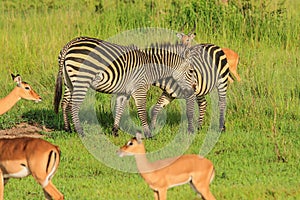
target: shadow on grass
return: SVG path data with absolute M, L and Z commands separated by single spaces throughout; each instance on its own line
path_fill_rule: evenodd
M 22 117 L 22 121 L 25 121 L 29 123 L 29 124 L 38 125 L 44 126 L 45 128 L 50 129 L 57 131 L 62 131 L 64 126 L 63 118 L 61 110 L 57 115 L 53 110 L 47 109 L 35 109 L 27 112 L 23 113 Z M 97 121 L 91 120 L 89 123 L 96 125 L 96 123 L 100 124 L 103 128 L 107 130 L 111 130 L 112 129 L 114 120 L 112 112 L 104 111 L 96 111 Z M 168 125 L 169 126 L 177 125 L 177 124 L 181 123 L 181 119 L 182 115 L 180 112 L 172 111 L 168 110 L 170 111 L 167 111 L 167 115 L 166 124 L 164 124 L 164 126 Z M 71 123 L 72 129 L 73 131 L 73 124 L 70 116 L 69 115 L 69 119 Z M 126 120 L 127 115 L 123 115 L 122 120 Z M 134 120 L 138 122 L 140 122 L 139 118 L 135 115 L 137 119 Z M 150 120 L 148 117 L 148 119 L 150 125 Z
M 64 125 L 62 111 L 57 114 L 52 110 L 48 109 L 35 109 L 30 111 L 23 113 L 22 118 L 25 121 L 31 124 L 38 124 L 44 126 L 49 129 L 57 130 L 58 131 L 63 130 Z M 105 128 L 111 128 L 113 125 L 113 118 L 112 113 L 102 112 L 97 112 L 97 117 L 99 124 Z M 71 127 L 73 124 L 71 118 L 71 116 L 69 116 L 69 120 L 71 124 Z

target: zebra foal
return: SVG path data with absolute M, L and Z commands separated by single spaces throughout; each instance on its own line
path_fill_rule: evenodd
M 226 101 L 226 94 L 228 85 L 229 67 L 227 61 L 226 56 L 220 47 L 213 44 L 198 44 L 191 47 L 191 42 L 194 37 L 194 34 L 183 37 L 184 34 L 177 34 L 183 45 L 185 45 L 189 48 L 190 52 L 190 61 L 192 66 L 194 67 L 197 81 L 196 82 L 197 84 L 195 93 L 198 106 L 199 110 L 199 120 L 198 118 L 199 129 L 202 126 L 207 104 L 205 97 L 210 92 L 216 87 L 218 91 L 219 101 L 219 110 L 220 114 L 219 123 L 219 127 L 220 131 L 225 131 L 225 123 Z M 169 92 L 164 91 L 156 104 L 153 108 L 151 112 L 151 126 L 152 130 L 155 127 L 158 113 L 162 110 L 161 109 L 174 100 L 175 98 L 168 93 Z M 186 40 L 187 36 L 189 39 L 187 42 Z
M 151 85 L 155 84 L 164 90 L 170 93 L 176 92 L 176 97 L 179 96 L 186 99 L 188 110 L 193 110 L 194 94 L 194 86 L 196 79 L 194 68 L 190 65 L 189 58 L 189 49 L 184 45 L 179 44 L 173 45 L 169 44 L 159 45 L 153 45 L 147 49 L 141 50 L 134 46 L 122 46 L 94 38 L 86 37 L 80 37 L 72 40 L 66 44 L 60 52 L 58 60 L 59 64 L 59 70 L 56 81 L 54 104 L 54 109 L 57 114 L 62 94 L 62 84 L 64 78 L 65 91 L 61 105 L 63 114 L 64 124 L 64 129 L 70 132 L 70 123 L 68 119 L 68 114 L 70 111 L 74 125 L 75 131 L 84 136 L 83 130 L 80 124 L 78 115 L 80 106 L 84 99 L 89 87 L 99 92 L 111 94 L 117 94 L 115 107 L 116 113 L 112 131 L 114 135 L 117 135 L 120 120 L 126 104 L 131 95 L 135 102 L 138 111 L 138 115 L 142 123 L 145 136 L 152 137 L 147 120 L 146 107 L 146 98 L 147 92 Z M 189 123 L 189 131 L 193 132 L 193 115 L 187 112 Z

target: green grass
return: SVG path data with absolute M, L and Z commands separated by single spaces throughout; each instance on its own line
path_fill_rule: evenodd
M 56 75 L 58 71 L 57 56 L 63 45 L 76 36 L 84 35 L 106 39 L 124 31 L 142 27 L 158 27 L 177 31 L 187 21 L 187 28 L 192 29 L 195 20 L 197 25 L 195 38 L 197 42 L 211 42 L 237 51 L 240 56 L 238 71 L 242 79 L 240 83 L 235 82 L 229 86 L 226 119 L 227 132 L 222 134 L 217 143 L 207 157 L 212 160 L 216 168 L 216 177 L 210 187 L 217 199 L 300 199 L 299 171 L 300 127 L 300 87 L 299 48 L 300 18 L 299 11 L 300 5 L 298 1 L 288 0 L 283 4 L 279 1 L 256 1 L 252 0 L 242 1 L 232 0 L 227 7 L 211 1 L 186 1 L 186 5 L 178 1 L 114 1 L 110 3 L 95 0 L 85 1 L 37 1 L 1 1 L 0 6 L 0 71 L 1 97 L 7 95 L 15 85 L 11 79 L 10 73 L 20 73 L 24 81 L 28 82 L 44 99 L 39 105 L 22 99 L 13 109 L 0 117 L 0 128 L 5 129 L 24 121 L 41 124 L 54 129 L 52 133 L 46 133 L 46 139 L 60 146 L 62 153 L 61 165 L 53 180 L 58 189 L 65 195 L 66 199 L 153 199 L 153 193 L 138 174 L 125 172 L 109 167 L 90 154 L 77 135 L 63 132 L 62 116 L 54 114 L 52 106 Z M 175 101 L 166 108 L 166 124 L 157 134 L 154 140 L 146 140 L 146 147 L 151 152 L 163 148 L 173 140 L 179 130 L 181 113 L 179 101 Z M 97 115 L 102 126 L 102 132 L 115 147 L 123 145 L 131 136 L 123 131 L 117 139 L 109 135 L 114 120 L 110 107 L 110 95 L 99 94 L 97 98 Z M 42 189 L 34 181 L 32 177 L 22 179 L 11 179 L 5 188 L 5 199 L 43 199 Z M 210 122 L 212 109 L 209 103 L 204 128 L 196 136 L 186 153 L 199 153 Z M 194 199 L 197 195 L 186 185 L 170 189 L 168 193 L 169 199 Z M 160 93 L 159 89 L 151 89 L 147 106 L 149 108 L 154 104 Z M 129 117 L 136 123 L 140 124 L 133 102 L 130 102 Z M 108 149 L 97 147 L 104 152 Z

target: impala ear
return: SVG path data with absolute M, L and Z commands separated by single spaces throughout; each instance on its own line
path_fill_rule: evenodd
M 195 38 L 196 33 L 189 33 L 189 35 L 188 35 L 191 40 Z
M 11 74 L 13 81 L 16 82 L 18 86 L 20 86 L 22 82 L 21 77 L 18 73 L 17 75 Z
M 136 138 L 138 143 L 142 143 L 142 133 L 141 132 L 137 132 L 136 134 Z

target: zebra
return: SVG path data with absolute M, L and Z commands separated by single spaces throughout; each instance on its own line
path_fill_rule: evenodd
M 195 87 L 197 88 L 195 92 L 197 102 L 199 110 L 199 115 L 198 124 L 200 129 L 202 125 L 207 104 L 205 97 L 210 92 L 216 87 L 218 91 L 219 101 L 219 112 L 220 110 L 219 127 L 220 131 L 225 131 L 225 123 L 226 101 L 226 94 L 228 85 L 229 69 L 229 65 L 227 62 L 226 56 L 223 51 L 219 46 L 212 44 L 198 44 L 191 47 L 191 42 L 195 35 L 191 33 L 187 35 L 181 34 L 183 33 L 178 33 L 177 36 L 181 41 L 182 44 L 187 46 L 190 50 L 190 54 L 191 62 L 195 70 L 198 85 Z M 154 128 L 156 124 L 157 116 L 161 109 L 175 99 L 168 93 L 164 91 L 153 108 L 151 112 L 151 129 L 155 129 Z
M 127 101 L 132 96 L 135 102 L 142 125 L 146 137 L 152 137 L 147 120 L 146 107 L 146 98 L 147 92 L 152 84 L 158 86 L 172 95 L 172 96 L 186 99 L 189 132 L 193 132 L 193 114 L 189 111 L 194 110 L 193 106 L 195 98 L 194 92 L 195 88 L 196 77 L 194 69 L 189 63 L 189 50 L 185 45 L 179 44 L 153 44 L 148 48 L 140 50 L 137 46 L 123 46 L 119 45 L 95 38 L 87 37 L 79 37 L 72 40 L 65 45 L 60 52 L 58 59 L 59 69 L 56 81 L 54 103 L 54 110 L 57 114 L 58 112 L 62 94 L 62 79 L 64 78 L 65 91 L 61 105 L 63 114 L 64 126 L 64 130 L 71 131 L 68 115 L 70 111 L 74 127 L 76 132 L 84 136 L 83 128 L 80 126 L 78 112 L 89 87 L 99 92 L 111 94 L 117 94 L 115 107 L 116 113 L 112 130 L 113 135 L 117 135 L 118 133 L 120 119 Z
M 237 53 L 231 49 L 222 47 L 222 50 L 226 56 L 227 61 L 229 65 L 229 75 L 228 79 L 231 84 L 234 80 L 235 79 L 239 82 L 242 80 L 237 72 L 237 66 L 239 62 L 239 57 L 238 53 Z M 182 32 L 176 34 L 179 39 L 180 39 L 181 43 L 187 46 L 187 47 L 191 47 L 191 44 L 196 34 L 195 33 L 195 25 L 193 29 L 193 30 L 187 34 L 187 35 Z

